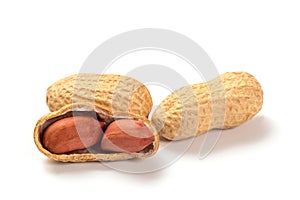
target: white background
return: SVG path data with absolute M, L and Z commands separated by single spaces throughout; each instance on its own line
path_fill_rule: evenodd
M 300 169 L 299 155 L 300 151 L 299 116 L 299 75 L 296 70 L 300 67 L 300 15 L 298 1 L 285 0 L 281 1 L 254 0 L 250 1 L 180 1 L 117 1 L 111 0 L 106 2 L 94 1 L 0 1 L 0 17 L 1 117 L 1 137 L 0 141 L 1 153 L 0 181 L 1 185 L 0 199 L 26 198 L 33 199 L 55 199 L 59 198 L 72 199 L 152 199 L 156 198 L 173 199 L 193 198 L 202 199 L 259 199 L 263 198 L 300 199 L 299 189 Z M 265 96 L 263 108 L 257 117 L 235 129 L 224 131 L 217 145 L 211 154 L 201 161 L 197 157 L 203 136 L 198 137 L 196 142 L 179 160 L 169 167 L 154 173 L 144 174 L 126 174 L 108 168 L 98 163 L 64 164 L 51 161 L 39 152 L 33 142 L 33 130 L 37 119 L 48 112 L 45 102 L 45 93 L 48 86 L 59 78 L 78 72 L 86 57 L 100 44 L 111 37 L 129 30 L 148 27 L 170 29 L 183 34 L 197 42 L 210 56 L 221 73 L 228 71 L 246 71 L 256 76 L 263 86 Z M 161 98 L 153 94 L 155 104 Z M 154 56 L 157 64 L 161 63 L 158 56 Z

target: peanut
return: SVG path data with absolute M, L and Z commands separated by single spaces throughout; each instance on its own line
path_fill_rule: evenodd
M 169 140 L 179 140 L 198 135 L 212 129 L 224 129 L 236 127 L 255 116 L 261 109 L 263 101 L 263 92 L 259 83 L 253 76 L 245 72 L 228 72 L 208 82 L 195 84 L 178 89 L 164 99 L 155 111 L 151 120 L 156 129 L 161 136 Z
M 103 138 L 101 142 L 101 146 L 102 150 L 116 152 L 137 152 L 141 151 L 154 142 L 154 138 L 153 134 L 147 126 L 140 122 L 135 120 L 127 120 L 118 120 L 111 123 L 106 130 L 104 134 Z
M 103 133 L 102 129 L 104 128 L 104 122 L 100 122 L 93 118 L 85 116 L 75 116 L 71 117 L 64 118 L 53 123 L 45 130 L 43 137 L 43 143 L 46 149 L 53 153 L 60 154 L 83 149 L 88 148 L 92 146 L 97 143 Z
M 63 78 L 57 81 L 48 87 L 46 97 L 47 104 L 51 112 L 43 116 L 37 121 L 34 131 L 34 141 L 38 149 L 48 157 L 56 161 L 69 162 L 108 161 L 123 160 L 135 158 L 143 158 L 151 156 L 155 154 L 159 147 L 159 138 L 155 129 L 148 119 L 148 115 L 152 107 L 152 99 L 147 87 L 140 82 L 132 78 L 125 76 L 113 74 L 90 74 L 80 73 Z M 103 134 L 96 138 L 93 132 L 94 128 L 91 126 L 92 131 L 81 134 L 86 135 L 85 140 L 92 137 L 93 141 L 82 141 L 77 137 L 75 128 L 69 128 L 72 131 L 66 131 L 61 128 L 56 130 L 49 125 L 58 118 L 63 119 L 69 117 L 71 112 L 79 112 L 84 115 L 88 112 L 92 112 L 96 113 L 99 120 L 109 124 L 116 119 L 124 118 L 131 119 L 137 119 L 146 125 L 150 127 L 151 136 L 154 140 L 151 145 L 145 145 L 146 148 L 136 153 L 105 152 L 101 149 L 100 145 Z M 133 151 L 138 150 L 144 147 L 140 147 L 136 149 L 129 149 Z M 72 141 L 66 137 L 75 137 Z M 107 128 L 101 125 L 104 131 Z M 57 140 L 56 137 L 62 137 Z M 68 126 L 73 127 L 73 125 Z

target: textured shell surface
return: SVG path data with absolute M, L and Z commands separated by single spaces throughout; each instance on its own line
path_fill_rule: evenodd
M 174 92 L 165 98 L 154 112 L 151 120 L 159 134 L 163 137 L 170 140 L 178 140 L 187 138 L 201 134 L 211 129 L 223 129 L 235 127 L 250 119 L 256 115 L 261 109 L 263 101 L 263 92 L 260 84 L 251 74 L 244 72 L 228 72 L 208 82 L 189 85 L 174 91 Z
M 79 104 L 71 104 L 67 105 L 56 111 L 50 113 L 40 118 L 36 124 L 34 131 L 34 140 L 37 147 L 40 151 L 48 157 L 54 160 L 64 162 L 76 162 L 99 161 L 108 161 L 125 160 L 135 158 L 144 158 L 149 157 L 153 155 L 157 152 L 159 145 L 159 137 L 155 129 L 150 122 L 146 117 L 142 117 L 134 114 L 130 114 L 131 118 L 138 120 L 144 123 L 153 133 L 155 139 L 152 148 L 146 152 L 128 153 L 88 153 L 90 152 L 84 153 L 60 154 L 56 154 L 52 153 L 45 148 L 42 143 L 42 135 L 45 128 L 55 120 L 61 118 L 69 112 L 74 111 L 93 111 L 103 116 L 109 117 L 124 118 L 128 118 L 128 115 L 124 116 L 120 115 L 115 116 L 111 116 L 109 112 L 103 110 L 95 105 L 78 103 Z
M 87 74 L 83 73 L 74 75 L 61 79 L 50 86 L 47 91 L 47 104 L 51 112 L 52 111 L 56 111 L 69 104 L 80 103 L 94 104 L 106 111 L 111 115 L 114 113 L 131 113 L 142 116 L 148 116 L 149 113 L 152 107 L 152 98 L 147 88 L 140 82 L 132 78 L 126 76 L 111 74 Z

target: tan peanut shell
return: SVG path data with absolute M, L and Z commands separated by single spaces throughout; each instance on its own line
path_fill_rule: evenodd
M 129 113 L 141 116 L 148 116 L 149 113 L 152 107 L 152 99 L 147 87 L 135 79 L 125 76 L 110 74 L 83 74 L 74 75 L 61 79 L 50 86 L 47 91 L 47 104 L 50 110 L 51 111 L 55 111 L 69 104 L 78 103 L 94 104 L 98 107 L 105 109 L 109 115 L 113 115 L 117 113 Z
M 123 116 L 122 115 L 114 116 L 110 115 L 110 113 L 100 108 L 95 105 L 85 104 L 69 104 L 56 111 L 50 113 L 40 118 L 36 124 L 34 131 L 34 140 L 36 145 L 40 151 L 48 157 L 52 159 L 57 161 L 68 162 L 76 162 L 99 161 L 109 161 L 124 160 L 134 158 L 144 158 L 149 157 L 153 155 L 157 152 L 159 145 L 159 137 L 155 129 L 147 118 L 139 116 L 140 115 L 131 114 Z M 154 141 L 150 149 L 145 150 L 145 152 L 129 153 L 88 153 L 90 152 L 82 153 L 60 154 L 56 154 L 52 153 L 46 149 L 43 145 L 42 140 L 42 136 L 43 132 L 49 125 L 55 121 L 63 118 L 67 116 L 72 111 L 93 111 L 97 113 L 101 116 L 108 118 L 116 118 L 129 119 L 129 116 L 134 119 L 139 121 L 145 124 L 152 132 L 154 136 Z
M 261 109 L 263 101 L 263 92 L 260 84 L 253 76 L 245 72 L 228 72 L 208 82 L 190 85 L 176 90 L 162 101 L 154 113 L 151 120 L 156 129 L 161 136 L 169 140 L 178 140 L 187 138 L 201 134 L 211 129 L 225 129 L 235 127 L 250 119 L 258 113 Z

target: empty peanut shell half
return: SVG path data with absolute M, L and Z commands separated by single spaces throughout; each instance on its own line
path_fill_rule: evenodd
M 155 129 L 147 118 L 132 114 L 121 115 L 113 116 L 108 112 L 94 105 L 84 104 L 70 104 L 46 115 L 39 119 L 35 127 L 34 134 L 34 140 L 39 150 L 48 157 L 55 160 L 65 162 L 107 161 L 124 160 L 134 158 L 144 158 L 154 155 L 158 149 L 159 145 L 159 140 L 158 135 Z
M 146 86 L 134 79 L 126 76 L 111 74 L 87 74 L 83 73 L 70 76 L 57 81 L 50 86 L 47 91 L 47 104 L 51 112 L 58 110 L 64 106 L 75 103 L 94 104 L 98 107 L 106 110 L 111 115 L 125 114 L 129 113 L 147 117 L 152 107 L 152 98 Z

